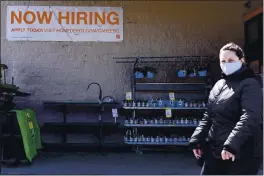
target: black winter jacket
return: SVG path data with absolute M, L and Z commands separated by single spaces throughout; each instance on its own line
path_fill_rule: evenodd
M 223 75 L 223 79 L 220 79 L 214 86 L 210 93 L 208 101 L 208 106 L 203 118 L 193 134 L 190 141 L 190 145 L 195 149 L 198 145 L 202 146 L 206 143 L 208 148 L 205 152 L 210 152 L 216 158 L 221 158 L 221 151 L 224 149 L 234 154 L 238 159 L 243 158 L 262 157 L 262 149 L 263 133 L 262 129 L 263 113 L 263 94 L 259 83 L 258 83 L 252 70 L 244 67 L 243 66 L 240 70 L 231 75 L 227 76 Z

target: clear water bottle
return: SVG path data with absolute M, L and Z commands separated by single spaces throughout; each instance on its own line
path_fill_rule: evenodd
M 129 122 L 128 118 L 126 116 L 125 119 L 124 124 L 128 124 Z
M 158 121 L 155 117 L 154 122 L 154 124 L 158 124 Z
M 163 143 L 164 139 L 165 138 L 161 137 L 159 139 L 159 143 Z
M 138 136 L 137 138 L 137 142 L 142 142 L 142 140 L 141 136 Z
M 162 106 L 163 103 L 161 98 L 159 101 L 159 107 L 163 107 Z
M 155 141 L 155 138 L 151 136 L 150 141 L 152 143 L 156 142 Z
M 182 137 L 178 137 L 178 142 L 182 142 Z
M 187 140 L 185 136 L 182 137 L 182 142 L 186 142 Z
M 150 106 L 148 101 L 146 101 L 146 107 L 149 107 Z
M 152 98 L 150 102 L 150 106 L 154 107 L 154 99 Z
M 182 126 L 184 123 L 184 122 L 183 118 L 181 118 L 180 123 Z
M 127 130 L 124 137 L 124 141 L 127 142 L 128 142 L 129 138 L 129 137 L 128 133 L 129 134 L 128 130 Z
M 161 118 L 160 117 L 159 124 L 163 124 L 163 119 Z
M 145 107 L 145 103 L 146 102 L 142 101 L 141 106 L 144 107 Z
M 137 142 L 137 138 L 138 140 L 137 136 L 133 136 L 133 142 Z
M 133 124 L 133 119 L 131 118 L 130 117 L 129 124 Z
M 151 142 L 151 141 L 150 137 L 146 137 L 146 141 L 144 142 Z
M 144 142 L 146 141 L 144 135 L 141 136 L 141 141 Z
M 198 123 L 197 119 L 194 119 L 193 122 L 196 126 Z
M 159 136 L 157 136 L 155 140 L 156 143 L 159 143 Z
M 133 142 L 132 133 L 129 129 L 128 134 L 128 136 L 129 142 Z
M 164 142 L 167 143 L 169 142 L 169 137 L 168 139 L 165 135 Z
M 188 125 L 189 123 L 189 121 L 186 117 L 185 121 L 185 125 Z

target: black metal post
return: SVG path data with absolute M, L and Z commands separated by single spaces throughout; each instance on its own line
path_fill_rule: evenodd
M 2 143 L 3 145 L 2 132 L 2 122 L 3 124 L 2 119 L 3 112 L 0 112 L 0 175 L 2 175 L 2 168 L 3 154 L 3 146 Z
M 67 122 L 67 106 L 65 105 L 62 106 L 63 119 L 63 123 L 66 124 Z M 67 140 L 64 127 L 62 133 L 63 140 L 62 138 L 62 140 L 64 144 L 68 141 Z
M 103 142 L 104 144 L 103 140 L 104 142 L 103 135 L 103 123 L 102 114 L 104 111 L 104 107 L 102 103 L 100 103 L 100 107 L 98 116 L 99 118 L 99 125 L 100 123 L 99 131 L 100 135 L 99 133 L 100 148 L 100 152 L 102 155 L 104 151 L 103 150 Z

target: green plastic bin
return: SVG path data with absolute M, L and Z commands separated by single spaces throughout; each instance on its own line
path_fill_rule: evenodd
M 28 118 L 32 121 L 33 125 L 34 133 L 35 133 L 34 138 L 35 143 L 37 151 L 38 150 L 43 148 L 42 145 L 41 138 L 40 129 L 36 113 L 34 110 L 30 109 L 26 108 L 28 109 L 24 109 L 22 110 L 26 113 L 27 117 Z
M 34 128 L 33 122 L 27 112 L 28 111 L 22 110 L 12 110 L 12 112 L 15 112 L 20 129 L 23 142 L 24 149 L 26 156 L 26 157 L 31 163 L 33 159 L 37 154 L 37 150 L 35 137 L 36 135 Z

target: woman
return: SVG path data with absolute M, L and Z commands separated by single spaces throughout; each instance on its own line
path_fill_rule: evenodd
M 260 166 L 260 162 L 262 158 L 262 140 L 263 136 L 262 125 L 262 116 L 263 112 L 262 91 L 260 85 L 255 78 L 253 71 L 246 66 L 243 50 L 237 45 L 233 43 L 229 43 L 220 49 L 220 66 L 223 72 L 223 78 L 216 83 L 211 91 L 209 96 L 207 109 L 202 120 L 191 137 L 190 144 L 192 146 L 194 155 L 198 160 L 202 157 L 204 161 L 201 175 L 256 175 Z

